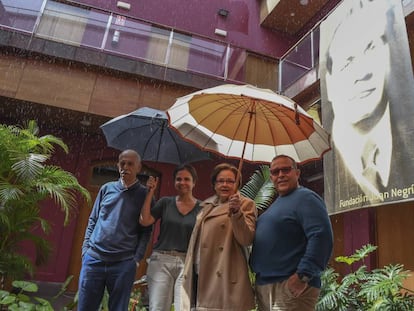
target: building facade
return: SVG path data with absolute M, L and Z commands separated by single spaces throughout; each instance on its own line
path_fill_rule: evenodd
M 112 118 L 145 106 L 163 110 L 172 105 L 177 97 L 205 88 L 227 83 L 250 84 L 271 89 L 292 98 L 316 117 L 320 109 L 320 96 L 318 70 L 319 48 L 319 23 L 341 1 L 274 1 L 220 0 L 183 2 L 170 0 L 160 1 L 112 1 L 90 0 L 68 1 L 36 0 L 0 0 L 0 122 L 8 124 L 21 124 L 30 119 L 37 119 L 42 133 L 56 135 L 69 145 L 70 151 L 68 155 L 58 153 L 55 159 L 56 163 L 72 173 L 95 195 L 103 182 L 116 178 L 115 166 L 118 151 L 107 147 L 100 125 Z M 368 264 L 373 267 L 396 262 L 403 263 L 407 269 L 414 270 L 414 252 L 407 244 L 413 234 L 410 229 L 414 221 L 414 203 L 407 202 L 331 215 L 335 233 L 335 256 L 347 254 L 367 243 L 378 245 L 379 249 Z M 79 206 L 79 211 L 66 228 L 62 226 L 62 215 L 51 206 L 45 216 L 55 225 L 50 238 L 55 250 L 47 266 L 38 268 L 35 279 L 60 283 L 70 274 L 77 276 L 80 265 L 80 247 L 90 210 L 87 206 Z M 158 174 L 162 179 L 159 196 L 173 194 L 172 172 L 175 167 L 168 164 L 147 162 L 142 174 Z M 323 195 L 323 160 L 303 166 L 303 183 Z M 403 1 L 404 11 L 411 49 L 414 27 L 413 4 L 409 1 Z M 224 159 L 215 158 L 194 164 L 202 180 L 209 180 L 209 173 L 216 163 Z M 196 187 L 196 196 L 203 199 L 212 192 L 209 183 Z M 243 172 L 246 179 L 256 166 L 247 164 Z M 145 265 L 141 265 L 141 274 L 145 273 Z

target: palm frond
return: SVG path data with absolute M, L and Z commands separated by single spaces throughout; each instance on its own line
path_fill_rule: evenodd
M 74 175 L 55 166 L 46 166 L 37 180 L 36 185 L 38 192 L 46 194 L 54 200 L 62 209 L 65 213 L 65 224 L 69 222 L 70 211 L 78 206 L 78 193 L 80 193 L 87 201 L 90 205 L 91 199 L 89 192 L 83 187 L 79 183 Z
M 14 185 L 7 182 L 3 181 L 0 180 L 0 207 L 6 205 L 8 201 L 17 200 L 23 195 L 23 193 L 20 188 L 19 188 Z
M 246 184 L 240 190 L 241 194 L 254 200 L 258 209 L 263 210 L 267 209 L 274 199 L 276 195 L 276 192 L 273 184 L 269 177 L 270 177 L 270 173 L 269 166 L 261 165 L 259 169 L 255 171 Z
M 0 253 L 0 275 L 6 276 L 12 279 L 21 279 L 26 273 L 33 274 L 33 265 L 29 259 L 29 258 L 23 255 L 16 253 Z
M 27 241 L 34 245 L 36 252 L 36 264 L 44 263 L 51 251 L 51 247 L 48 241 L 34 229 L 39 228 L 46 234 L 50 231 L 50 225 L 48 221 L 40 216 L 40 211 L 43 206 L 42 202 L 48 199 L 53 199 L 65 214 L 65 226 L 68 222 L 71 213 L 77 206 L 77 199 L 84 198 L 90 203 L 91 199 L 88 191 L 80 185 L 75 176 L 59 167 L 48 165 L 54 151 L 55 146 L 60 146 L 67 154 L 68 148 L 61 139 L 51 135 L 39 136 L 39 129 L 35 121 L 29 121 L 24 127 L 4 125 L 0 124 L 0 230 L 1 237 L 0 242 L 0 277 L 4 279 L 6 275 L 16 278 L 34 270 L 29 259 L 19 253 L 21 243 Z
M 31 180 L 36 179 L 39 173 L 40 175 L 44 167 L 44 163 L 48 158 L 48 156 L 37 154 L 30 153 L 25 155 L 19 154 L 11 159 L 15 162 L 11 167 L 12 171 L 16 172 L 16 177 L 27 182 Z

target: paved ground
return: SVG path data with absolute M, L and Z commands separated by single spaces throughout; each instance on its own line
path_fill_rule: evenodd
M 46 299 L 51 302 L 53 307 L 55 311 L 61 311 L 65 310 L 65 307 L 73 301 L 76 293 L 65 292 L 55 300 L 51 300 L 60 290 L 62 285 L 61 283 L 41 282 L 36 282 L 39 288 L 38 292 L 32 296 L 40 297 Z
M 34 282 L 38 285 L 38 292 L 33 294 L 34 296 L 46 299 L 50 301 L 55 311 L 60 311 L 69 310 L 71 309 L 65 309 L 74 299 L 76 293 L 66 292 L 59 296 L 57 299 L 53 300 L 51 299 L 61 290 L 62 284 L 60 283 L 42 282 L 36 281 L 38 282 Z M 147 295 L 144 295 L 143 300 L 145 306 L 149 305 L 148 304 L 148 299 Z M 144 293 L 147 294 L 145 287 Z M 76 308 L 70 310 L 76 311 Z

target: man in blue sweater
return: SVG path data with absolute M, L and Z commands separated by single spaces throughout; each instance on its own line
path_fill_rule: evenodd
M 100 189 L 91 212 L 82 248 L 82 266 L 79 279 L 79 288 L 78 311 L 93 311 L 98 310 L 106 287 L 109 294 L 109 311 L 127 311 L 132 287 L 135 277 L 137 264 L 144 256 L 151 233 L 151 227 L 142 227 L 139 223 L 140 212 L 147 194 L 147 188 L 139 183 L 137 176 L 141 169 L 141 160 L 139 154 L 132 150 L 125 150 L 119 155 L 118 168 L 120 176 L 118 181 L 106 183 Z
M 331 225 L 324 202 L 320 196 L 311 190 L 301 186 L 298 183 L 300 172 L 295 161 L 287 155 L 279 155 L 272 160 L 270 168 L 272 182 L 279 195 L 275 202 L 258 218 L 250 262 L 252 269 L 256 274 L 256 291 L 259 310 L 287 310 L 308 311 L 315 309 L 321 286 L 320 274 L 325 269 L 332 252 L 333 244 L 333 237 Z

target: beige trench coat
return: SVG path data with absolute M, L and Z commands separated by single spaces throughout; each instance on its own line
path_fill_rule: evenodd
M 200 261 L 197 289 L 197 308 L 192 310 L 218 310 L 235 311 L 252 310 L 255 305 L 253 290 L 249 279 L 247 262 L 243 247 L 248 246 L 253 242 L 255 231 L 257 212 L 254 201 L 243 196 L 240 211 L 232 216 L 228 215 L 228 203 L 221 204 L 217 203 L 217 196 L 213 196 L 202 203 L 203 208 L 198 215 L 189 244 L 183 274 L 184 278 L 183 282 L 181 311 L 189 311 L 194 300 L 194 263 L 197 250 L 197 238 L 199 239 Z

